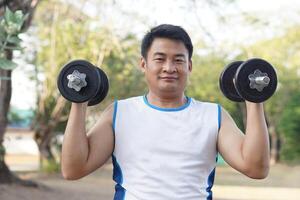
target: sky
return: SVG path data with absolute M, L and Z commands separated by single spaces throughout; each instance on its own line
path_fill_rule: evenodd
M 89 15 L 99 19 L 98 22 L 108 23 L 107 22 L 115 26 L 114 29 L 124 33 L 124 30 L 131 30 L 141 37 L 149 27 L 163 23 L 177 24 L 183 27 L 191 34 L 192 40 L 204 39 L 207 42 L 211 42 L 208 36 L 200 32 L 199 28 L 204 27 L 208 33 L 213 39 L 214 43 L 211 45 L 218 45 L 226 40 L 234 40 L 239 43 L 247 41 L 250 42 L 262 36 L 272 36 L 271 32 L 276 32 L 284 26 L 287 26 L 296 21 L 300 21 L 299 16 L 300 0 L 236 0 L 234 4 L 219 3 L 217 7 L 213 11 L 208 5 L 205 0 L 130 0 L 117 1 L 115 8 L 111 8 L 111 3 L 105 3 L 108 5 L 100 7 L 92 4 L 98 0 L 90 0 L 91 3 L 87 3 L 82 6 L 84 11 L 85 9 Z M 253 27 L 245 26 L 241 17 L 236 14 L 239 12 L 248 13 L 258 17 L 265 22 L 269 24 L 268 28 L 260 27 L 253 31 Z M 223 16 L 228 16 L 228 22 L 222 25 L 218 22 L 218 17 Z M 127 18 L 121 14 L 127 13 Z M 237 37 L 237 31 L 242 37 Z M 219 2 L 226 2 L 224 0 L 214 1 Z M 69 0 L 73 2 L 77 1 Z M 118 12 L 118 10 L 123 12 Z
M 286 27 L 291 26 L 296 23 L 300 23 L 300 0 L 237 0 L 235 4 L 228 6 L 220 4 L 217 10 L 211 11 L 207 4 L 203 4 L 204 1 L 196 0 L 117 0 L 114 1 L 104 0 L 105 5 L 101 7 L 95 5 L 96 0 L 87 0 L 85 4 L 77 0 L 65 0 L 71 2 L 83 10 L 88 14 L 95 19 L 95 23 L 99 24 L 104 23 L 109 23 L 116 32 L 121 34 L 127 31 L 129 31 L 140 37 L 152 26 L 163 23 L 167 23 L 179 25 L 185 28 L 190 34 L 193 41 L 203 40 L 213 47 L 220 48 L 226 48 L 226 41 L 231 41 L 232 44 L 248 44 L 264 38 L 270 38 L 283 32 Z M 29 80 L 28 76 L 29 72 L 33 70 L 34 66 L 26 64 L 22 59 L 15 60 L 20 66 L 13 71 L 12 78 L 13 89 L 11 103 L 12 106 L 20 109 L 29 109 L 34 107 L 36 103 L 35 87 L 35 83 Z M 237 11 L 259 17 L 263 21 L 256 26 L 249 26 L 244 23 L 245 21 L 237 15 Z M 25 35 L 21 36 L 24 40 L 24 45 L 27 51 L 35 47 L 31 43 L 34 41 Z M 227 22 L 224 24 L 219 23 L 219 16 L 227 16 Z M 116 6 L 112 7 L 112 2 L 117 2 Z M 269 26 L 263 26 L 264 22 Z

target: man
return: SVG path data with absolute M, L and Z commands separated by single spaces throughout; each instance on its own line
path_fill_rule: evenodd
M 145 75 L 149 92 L 143 96 L 117 101 L 106 109 L 97 123 L 86 135 L 85 122 L 87 103 L 77 104 L 73 102 L 65 134 L 62 152 L 62 173 L 64 178 L 72 180 L 81 178 L 100 167 L 112 156 L 114 168 L 113 178 L 116 183 L 116 191 L 114 199 L 139 200 L 187 200 L 212 199 L 212 193 L 211 189 L 213 185 L 217 153 L 219 152 L 230 166 L 250 177 L 259 179 L 267 176 L 269 168 L 269 143 L 262 103 L 257 104 L 246 101 L 247 115 L 247 124 L 245 134 L 240 131 L 228 113 L 217 104 L 198 101 L 192 98 L 185 96 L 184 92 L 189 75 L 192 70 L 192 61 L 193 45 L 186 31 L 178 26 L 164 24 L 156 27 L 146 34 L 142 42 L 140 67 Z

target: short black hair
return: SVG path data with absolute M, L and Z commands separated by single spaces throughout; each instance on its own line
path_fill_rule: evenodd
M 189 57 L 189 59 L 191 59 L 193 52 L 193 45 L 190 38 L 188 34 L 182 27 L 169 24 L 162 24 L 152 28 L 149 32 L 147 32 L 142 41 L 141 48 L 141 55 L 145 58 L 147 57 L 147 53 L 155 38 L 166 38 L 183 42 L 188 51 Z

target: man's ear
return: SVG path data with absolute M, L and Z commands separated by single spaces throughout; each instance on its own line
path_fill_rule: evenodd
M 140 60 L 140 68 L 143 73 L 145 72 L 146 64 L 146 59 L 143 57 L 141 57 Z

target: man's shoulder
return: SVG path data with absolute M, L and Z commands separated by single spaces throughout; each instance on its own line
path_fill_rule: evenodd
M 197 100 L 193 99 L 193 103 L 194 107 L 191 109 L 195 110 L 196 113 L 205 113 L 207 114 L 211 117 L 215 117 L 216 115 L 219 116 L 218 119 L 219 119 L 221 113 L 221 108 L 220 104 L 216 102 L 204 101 Z M 213 118 L 209 118 L 211 119 Z
M 134 96 L 125 98 L 117 99 L 115 100 L 117 101 L 131 101 L 144 97 L 142 96 Z
M 218 106 L 219 104 L 215 102 L 206 101 L 198 100 L 194 98 L 191 98 L 193 103 L 193 104 L 197 105 L 210 106 Z
M 115 102 L 119 103 L 117 104 L 122 104 L 135 103 L 141 101 L 143 98 L 143 96 L 135 96 L 131 97 L 120 99 L 115 100 Z

